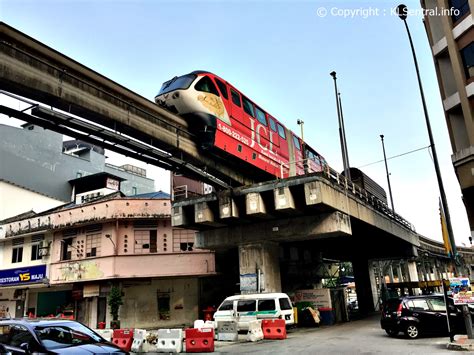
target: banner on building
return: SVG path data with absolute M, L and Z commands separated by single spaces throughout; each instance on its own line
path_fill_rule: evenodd
M 440 198 L 439 203 L 440 219 L 441 221 L 442 235 L 445 248 L 446 251 L 448 256 L 451 257 L 452 255 L 452 249 L 451 244 L 449 238 L 444 210 Z
M 251 273 L 247 274 L 240 274 L 240 289 L 241 291 L 252 292 L 257 292 L 258 278 L 256 273 Z
M 471 290 L 470 279 L 468 278 L 450 278 L 450 289 L 452 293 L 452 297 L 455 305 L 474 304 L 474 296 Z
M 33 266 L 21 268 L 2 270 L 0 270 L 0 286 L 19 285 L 44 282 L 43 281 L 46 277 L 46 265 L 40 265 L 36 266 Z
M 332 308 L 332 305 L 330 293 L 330 289 L 322 288 L 323 289 L 318 289 L 296 290 L 294 293 L 294 297 L 293 301 L 296 303 L 304 302 L 308 302 L 312 304 L 312 307 L 317 308 Z

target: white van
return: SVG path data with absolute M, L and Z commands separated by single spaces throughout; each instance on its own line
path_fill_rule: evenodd
M 226 298 L 218 308 L 214 315 L 214 321 L 236 321 L 239 330 L 247 330 L 249 326 L 249 322 L 256 319 L 284 319 L 287 326 L 294 324 L 294 316 L 292 304 L 287 294 L 283 293 L 262 293 L 258 294 L 248 294 L 231 296 Z

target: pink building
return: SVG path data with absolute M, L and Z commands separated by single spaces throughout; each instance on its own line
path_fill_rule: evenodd
M 89 196 L 81 203 L 70 203 L 37 215 L 20 217 L 2 225 L 0 237 L 0 291 L 4 309 L 9 308 L 12 315 L 33 315 L 42 316 L 72 310 L 78 320 L 94 328 L 102 321 L 108 325 L 111 320 L 107 305 L 107 296 L 112 284 L 119 286 L 123 293 L 123 305 L 120 310 L 121 327 L 166 327 L 190 323 L 199 317 L 199 301 L 202 277 L 215 275 L 215 260 L 213 252 L 194 249 L 194 231 L 171 228 L 171 204 L 169 195 L 161 192 L 124 198 L 118 191 L 107 195 L 96 198 Z M 17 279 L 12 275 L 27 274 Z

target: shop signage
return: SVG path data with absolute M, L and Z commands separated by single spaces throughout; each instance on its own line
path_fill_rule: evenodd
M 119 190 L 119 181 L 114 179 L 108 178 L 106 180 L 106 187 L 113 190 Z
M 99 296 L 100 294 L 100 285 L 98 284 L 88 284 L 83 286 L 83 296 L 84 298 L 89 297 Z
M 470 279 L 468 278 L 450 278 L 450 288 L 455 305 L 474 304 L 474 296 L 471 290 Z
M 46 265 L 40 265 L 36 266 L 32 266 L 23 268 L 10 269 L 6 270 L 0 270 L 0 286 L 17 285 L 36 283 L 42 282 L 46 277 Z
M 297 303 L 302 302 L 306 302 L 311 303 L 314 308 L 332 308 L 330 293 L 330 289 L 316 289 L 298 290 L 294 292 L 294 302 Z

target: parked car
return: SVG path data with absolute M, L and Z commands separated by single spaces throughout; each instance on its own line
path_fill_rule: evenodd
M 249 294 L 230 296 L 225 299 L 214 314 L 214 321 L 236 321 L 239 330 L 246 330 L 249 326 L 249 322 L 255 319 L 284 319 L 287 326 L 294 325 L 294 311 L 290 300 L 287 294 L 283 293 L 262 293 L 260 294 Z
M 98 354 L 102 353 L 127 354 L 117 346 L 107 341 L 89 328 L 78 322 L 69 320 L 57 319 L 0 319 L 0 342 L 6 351 L 15 354 L 30 354 L 34 353 L 49 354 Z
M 446 307 L 443 295 L 433 295 L 408 296 L 387 300 L 383 306 L 381 321 L 381 326 L 389 336 L 396 336 L 402 331 L 409 338 L 414 339 L 422 335 L 434 334 L 435 335 L 449 335 L 447 322 Z M 456 334 L 461 334 L 466 332 L 462 311 L 459 306 L 455 306 L 451 298 L 448 298 L 448 302 L 451 330 Z

